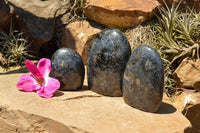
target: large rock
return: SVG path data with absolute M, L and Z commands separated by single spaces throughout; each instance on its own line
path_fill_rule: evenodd
M 15 12 L 14 8 L 10 7 L 8 3 L 6 2 L 8 1 L 1 0 L 0 3 L 0 29 L 3 29 L 4 31 L 8 31 L 9 27 L 10 29 L 10 24 L 14 22 L 10 22 L 15 20 L 13 20 L 15 13 Z
M 189 88 L 194 88 L 195 90 L 200 91 L 200 60 L 194 61 L 192 60 L 184 59 L 178 67 L 173 74 L 173 77 L 176 81 L 178 87 Z
M 58 1 L 54 0 L 43 1 L 41 0 L 9 0 L 9 4 L 13 6 L 15 8 L 17 16 L 16 21 L 17 19 L 17 25 L 18 29 L 24 33 L 25 35 L 29 37 L 31 43 L 30 44 L 31 48 L 30 48 L 36 55 L 40 55 L 39 54 L 40 47 L 47 50 L 48 48 L 49 52 L 53 51 L 50 47 L 53 47 L 52 44 L 50 46 L 46 46 L 46 44 L 52 39 L 54 31 L 54 14 L 57 8 L 58 8 L 57 5 Z M 45 46 L 46 47 L 43 47 L 41 46 Z
M 154 9 L 158 6 L 162 0 L 158 0 L 161 1 L 159 2 L 156 0 L 108 0 L 110 1 L 104 0 L 89 0 L 84 10 L 85 15 L 90 19 L 95 21 L 101 24 L 105 25 L 109 27 L 120 28 L 130 28 L 135 27 L 148 20 L 152 18 Z M 171 4 L 172 0 L 167 0 L 167 4 Z
M 103 28 L 97 24 L 93 22 L 85 21 L 76 21 L 66 26 L 65 29 L 64 34 L 62 35 L 60 47 L 64 47 L 73 49 L 77 51 L 82 57 L 84 64 L 86 64 L 87 58 L 87 56 L 88 50 L 94 37 L 96 36 L 96 34 L 100 32 Z
M 17 90 L 16 86 L 18 79 L 23 73 L 18 73 L 21 71 L 14 70 L 6 73 L 1 73 L 0 78 L 1 83 L 0 86 L 0 104 L 9 106 L 15 109 L 23 111 L 29 114 L 33 114 L 42 116 L 60 122 L 64 124 L 71 129 L 76 129 L 81 132 L 106 133 L 131 133 L 136 132 L 147 133 L 151 132 L 158 133 L 183 133 L 185 129 L 191 126 L 190 122 L 183 116 L 181 112 L 175 109 L 170 103 L 167 97 L 164 97 L 158 113 L 149 113 L 141 111 L 131 107 L 124 103 L 122 97 L 106 97 L 95 93 L 89 90 L 85 90 L 73 92 L 63 92 L 57 91 L 56 96 L 50 99 L 40 98 L 36 93 L 32 92 L 22 92 Z M 0 123 L 0 127 L 2 126 Z
M 198 133 L 196 132 L 200 131 L 200 121 L 199 123 L 200 117 L 200 94 L 199 92 L 195 93 L 195 92 L 190 90 L 186 90 L 182 92 L 175 100 L 173 104 L 178 110 L 182 111 L 182 112 L 190 121 L 192 125 L 192 129 L 188 130 L 191 132 Z

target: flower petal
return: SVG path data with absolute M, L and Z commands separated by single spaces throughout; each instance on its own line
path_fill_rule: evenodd
M 36 80 L 41 81 L 39 80 L 44 80 L 43 76 L 42 75 L 34 63 L 29 60 L 27 60 L 26 59 L 25 64 L 31 73 L 33 74 L 34 78 L 36 78 Z
M 37 94 L 41 97 L 48 98 L 50 98 L 54 95 L 52 94 L 48 94 L 44 93 L 44 87 L 38 91 L 37 90 Z
M 47 78 L 51 70 L 51 63 L 50 59 L 44 58 L 43 58 L 39 60 L 37 67 L 40 72 L 43 76 L 44 77 L 46 78 L 46 76 Z
M 28 92 L 38 90 L 40 87 L 39 83 L 38 85 L 37 83 L 32 75 L 33 74 L 26 74 L 22 75 L 19 79 L 19 80 L 17 84 L 17 88 L 19 88 L 19 90 L 28 91 Z
M 57 79 L 49 77 L 48 79 L 47 77 L 46 83 L 43 87 L 43 88 L 37 91 L 38 95 L 42 97 L 48 98 L 52 97 L 54 92 L 60 88 L 60 83 Z

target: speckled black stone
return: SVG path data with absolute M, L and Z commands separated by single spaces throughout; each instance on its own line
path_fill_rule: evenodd
M 106 96 L 122 96 L 122 82 L 124 70 L 131 53 L 131 50 L 130 45 L 126 37 L 118 30 L 113 28 L 109 28 L 102 31 L 95 37 L 89 49 L 87 59 L 87 63 L 88 83 L 88 87 L 93 91 Z
M 124 73 L 123 82 L 123 96 L 125 103 L 135 108 L 148 112 L 157 112 L 161 103 L 163 94 L 164 78 L 163 64 L 159 55 L 155 49 L 149 46 L 143 45 L 134 50 L 134 51 L 129 59 Z
M 77 90 L 81 88 L 83 84 L 85 71 L 83 62 L 81 56 L 74 50 L 67 48 L 61 48 L 56 51 L 55 52 L 52 57 L 51 62 L 52 65 L 51 76 L 59 80 L 61 84 L 60 90 Z

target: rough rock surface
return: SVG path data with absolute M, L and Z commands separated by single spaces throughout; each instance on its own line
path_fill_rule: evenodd
M 185 129 L 191 126 L 189 121 L 183 116 L 181 112 L 175 109 L 165 97 L 158 112 L 159 113 L 149 113 L 138 110 L 129 106 L 125 104 L 122 97 L 106 97 L 95 93 L 89 90 L 63 92 L 59 91 L 56 94 L 56 96 L 50 99 L 40 98 L 36 93 L 32 92 L 22 92 L 17 90 L 16 86 L 18 79 L 23 73 L 20 73 L 20 71 L 27 72 L 23 69 L 19 70 L 15 70 L 5 73 L 0 73 L 0 105 L 12 107 L 13 109 L 20 110 L 29 114 L 33 114 L 38 115 L 60 122 L 64 124 L 72 129 L 77 129 L 73 132 L 84 132 L 103 133 L 107 132 L 112 133 L 120 133 L 124 132 L 129 133 L 136 132 L 147 133 L 151 132 L 158 133 L 183 133 Z M 0 123 L 0 127 L 2 126 Z
M 107 28 L 109 29 L 102 30 L 94 39 L 88 51 L 87 63 L 88 81 L 88 87 L 93 91 L 103 95 L 110 96 L 122 96 L 122 81 L 123 75 L 126 65 L 127 62 L 131 54 L 131 50 L 130 45 L 127 39 L 123 34 L 122 32 L 114 28 Z
M 84 7 L 85 14 L 88 18 L 106 26 L 110 27 L 119 28 L 130 28 L 135 27 L 146 21 L 150 19 L 154 16 L 153 13 L 158 6 L 163 5 L 164 5 L 163 0 L 108 0 L 110 1 L 104 0 L 89 0 L 85 8 Z M 199 0 L 183 0 L 182 5 L 181 3 L 181 8 L 190 7 L 191 9 L 195 9 L 198 13 L 200 5 L 200 4 Z M 169 6 L 171 5 L 173 1 L 178 3 L 181 0 L 165 0 L 165 1 Z
M 183 93 L 182 91 L 181 94 L 176 97 L 173 103 L 173 104 L 176 108 L 177 109 L 181 111 L 182 111 L 187 108 L 200 103 L 200 92 L 195 92 L 194 90 L 190 90 L 184 89 Z
M 22 111 L 12 109 L 8 109 L 8 108 L 2 106 L 1 108 L 0 106 L 0 132 L 3 133 L 17 133 L 15 132 L 22 133 L 44 133 L 73 133 L 73 132 L 70 128 L 65 125 L 61 123 L 47 118 L 32 114 L 29 114 Z
M 152 18 L 154 9 L 161 4 L 156 0 L 109 0 L 110 1 L 104 0 L 89 0 L 88 3 L 84 9 L 85 14 L 88 18 L 106 26 L 110 27 L 119 28 L 130 28 L 135 27 L 148 20 Z M 169 0 L 166 2 L 170 4 L 172 0 Z M 159 0 L 160 2 L 163 0 Z
M 163 94 L 164 80 L 164 76 L 163 65 L 161 59 L 159 55 L 155 49 L 149 46 L 145 45 L 141 46 L 140 46 L 134 50 L 128 61 L 124 72 L 123 83 L 123 96 L 125 103 L 126 103 L 131 106 L 144 111 L 151 112 L 157 112 L 161 103 Z
M 178 87 L 189 88 L 194 88 L 195 90 L 200 91 L 200 60 L 194 61 L 192 60 L 184 59 L 178 67 L 173 74 L 173 78 L 176 80 Z
M 173 102 L 173 105 L 179 110 L 183 112 L 183 113 L 190 121 L 192 125 L 192 129 L 191 129 L 188 131 L 196 133 L 200 131 L 200 121 L 199 123 L 200 117 L 200 92 L 195 92 L 192 90 L 186 90 L 182 92 L 175 100 L 175 102 Z
M 99 26 L 93 22 L 87 21 L 76 21 L 78 22 L 74 22 L 66 26 L 65 29 L 64 33 L 62 36 L 60 47 L 64 47 L 73 49 L 77 51 L 81 56 L 83 60 L 84 64 L 86 64 L 87 58 L 87 56 L 88 50 L 90 46 L 93 39 L 96 35 L 98 33 L 103 29 L 101 26 Z
M 7 31 L 9 29 L 12 19 L 14 18 L 13 15 L 15 15 L 15 10 L 11 7 L 9 5 L 6 1 L 2 0 L 0 2 L 0 28 L 4 30 L 5 31 Z
M 37 55 L 39 55 L 39 49 L 44 47 L 47 42 L 48 42 L 52 39 L 54 31 L 54 14 L 56 10 L 58 7 L 58 1 L 54 0 L 43 1 L 39 0 L 9 0 L 9 4 L 14 7 L 16 11 L 17 17 L 16 22 L 17 20 L 17 27 L 27 36 L 28 36 L 31 42 L 31 50 Z M 45 47 L 47 49 L 50 47 L 48 46 Z

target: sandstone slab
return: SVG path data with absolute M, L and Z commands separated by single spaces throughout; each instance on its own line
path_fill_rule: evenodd
M 192 60 L 184 59 L 178 67 L 173 74 L 173 78 L 176 80 L 178 88 L 179 87 L 188 88 L 192 88 L 198 91 L 200 91 L 200 60 L 194 61 Z
M 62 123 L 69 127 L 73 127 L 75 129 L 80 129 L 79 131 L 98 133 L 120 133 L 124 132 L 129 133 L 135 132 L 142 133 L 147 133 L 151 132 L 158 133 L 162 132 L 163 133 L 183 133 L 185 129 L 191 126 L 190 122 L 183 116 L 181 112 L 175 109 L 169 102 L 168 98 L 164 97 L 159 110 L 158 113 L 149 113 L 138 110 L 129 106 L 125 104 L 122 97 L 106 97 L 95 93 L 89 90 L 71 91 L 63 92 L 65 91 L 58 91 L 54 97 L 50 99 L 40 98 L 36 93 L 32 92 L 22 92 L 17 90 L 16 86 L 18 79 L 23 73 L 19 73 L 19 70 L 14 70 L 9 72 L 0 74 L 0 104 L 11 108 L 20 110 L 28 113 L 42 116 Z M 25 73 L 24 69 L 22 69 Z
M 153 11 L 154 12 L 158 6 L 165 5 L 162 0 L 108 0 L 110 1 L 102 0 L 89 0 L 87 4 L 84 9 L 85 15 L 90 19 L 95 21 L 108 27 L 120 28 L 124 29 L 129 28 L 134 28 L 144 22 L 150 20 L 154 15 Z M 199 12 L 200 3 L 199 0 L 183 0 L 181 6 L 181 8 L 191 7 L 190 8 L 195 10 L 195 11 Z M 177 3 L 181 0 L 165 0 L 166 4 L 169 6 L 171 6 L 173 2 Z
M 88 50 L 94 37 L 96 36 L 96 34 L 100 32 L 103 27 L 99 26 L 100 25 L 93 23 L 95 22 L 83 21 L 77 21 L 70 24 L 65 27 L 65 30 L 62 36 L 61 41 L 60 47 L 64 47 L 73 49 L 77 51 L 81 56 L 83 60 L 84 64 L 86 64 L 87 58 L 87 56 Z
M 184 89 L 183 93 L 182 91 L 181 94 L 177 96 L 173 103 L 173 104 L 178 110 L 182 111 L 186 109 L 187 109 L 187 108 L 200 103 L 200 92 L 196 92 L 192 90 L 190 90 Z
M 153 17 L 153 12 L 156 7 L 162 3 L 162 0 L 159 0 L 161 2 L 156 1 L 158 0 L 108 0 L 110 1 L 102 0 L 89 0 L 85 8 L 84 9 L 85 14 L 88 18 L 106 26 L 110 27 L 119 28 L 131 28 L 135 27 L 148 20 Z M 172 0 L 165 1 L 169 4 L 171 4 Z
M 16 27 L 28 37 L 30 42 L 30 48 L 34 54 L 39 55 L 39 51 L 42 47 L 44 49 L 48 49 L 53 46 L 51 45 L 46 46 L 53 37 L 54 29 L 54 14 L 56 10 L 58 7 L 58 1 L 54 0 L 43 1 L 39 0 L 9 0 L 9 4 L 16 10 Z
M 200 121 L 199 123 L 200 117 L 200 103 L 196 104 L 187 108 L 183 111 L 183 113 L 186 117 L 191 123 L 192 124 L 192 128 L 188 131 L 190 131 L 190 133 L 199 133 L 200 131 Z
M 193 132 L 195 133 L 200 131 L 200 121 L 199 123 L 200 117 L 200 92 L 195 92 L 191 90 L 187 90 L 185 89 L 175 100 L 173 103 L 173 104 L 178 110 L 182 111 L 182 113 L 186 116 L 189 121 L 190 119 L 190 121 L 192 125 L 192 129 L 191 129 L 187 132 Z
M 11 109 L 1 106 L 0 109 L 0 124 L 1 122 L 0 128 L 0 132 L 3 133 L 14 133 L 18 132 L 23 133 L 37 133 L 35 132 L 44 133 L 73 133 L 73 132 L 70 128 L 63 124 L 53 120 L 47 118 L 32 114 L 29 114 L 22 111 Z

